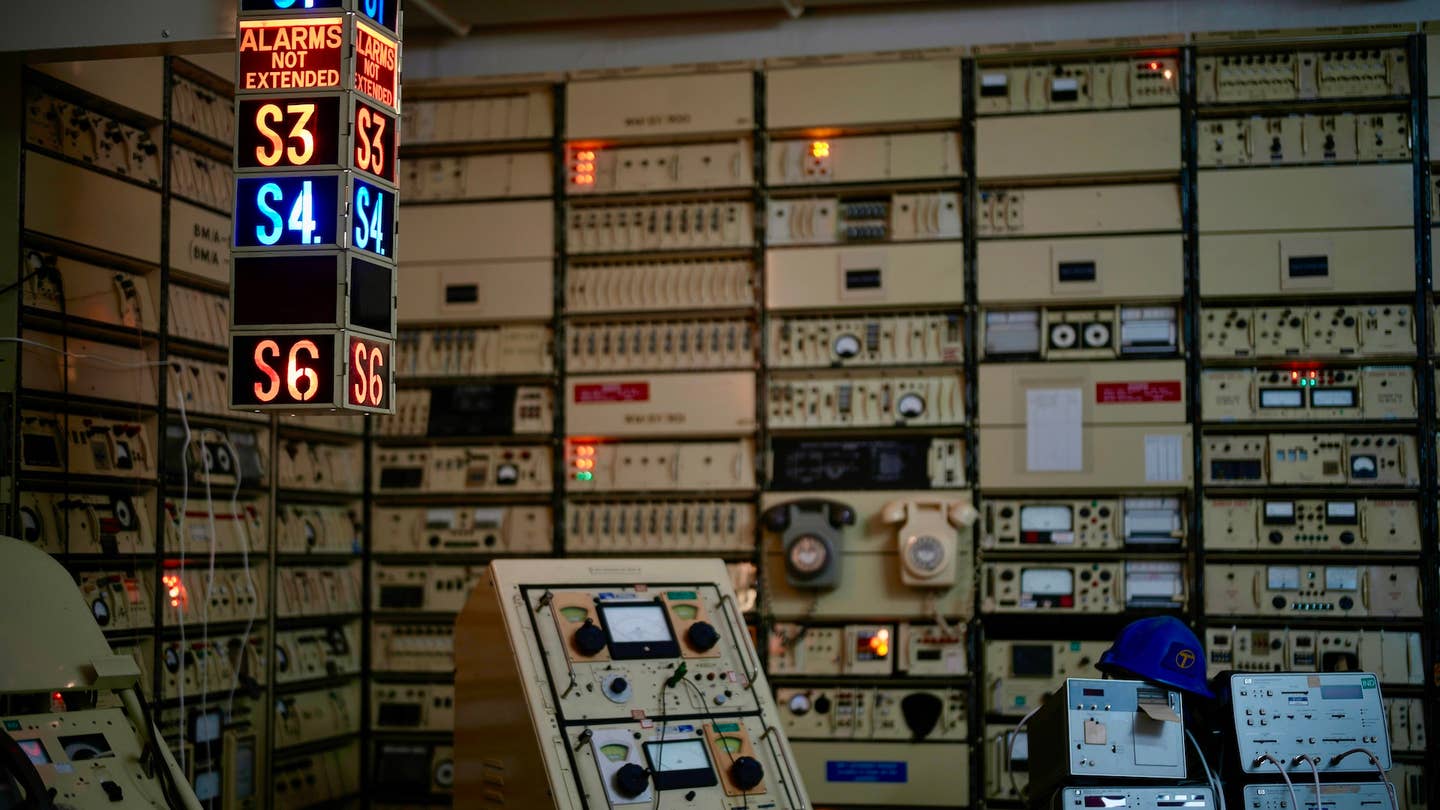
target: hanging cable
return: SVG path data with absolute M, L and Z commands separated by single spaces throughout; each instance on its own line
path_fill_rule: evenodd
M 1302 761 L 1309 765 L 1311 769 L 1314 782 L 1315 798 L 1315 804 L 1316 810 L 1323 810 L 1323 804 L 1321 790 L 1321 784 L 1318 771 L 1318 766 L 1308 755 L 1302 754 L 1295 757 L 1292 761 L 1292 765 Z
M 1289 792 L 1291 803 L 1291 807 L 1295 810 L 1301 810 L 1297 801 L 1293 783 L 1281 762 L 1269 754 L 1263 754 L 1254 760 L 1254 764 L 1258 765 L 1262 762 L 1268 761 L 1273 764 L 1280 773 L 1286 785 Z
M 239 458 L 238 450 L 227 435 L 221 435 L 235 467 L 235 482 L 232 488 L 230 499 L 231 514 L 235 519 L 236 532 L 242 558 L 242 569 L 245 573 L 246 583 L 250 593 L 250 608 L 245 629 L 242 635 L 241 658 L 243 660 L 245 650 L 248 646 L 259 608 L 259 600 L 249 556 L 250 545 L 248 535 L 245 531 L 243 522 L 239 518 L 240 511 L 238 503 L 238 498 L 243 479 Z M 232 679 L 226 702 L 226 714 L 227 722 L 233 713 L 233 703 L 240 676 L 240 668 L 238 664 L 232 668 Z
M 1374 768 L 1380 781 L 1386 785 L 1391 804 L 1392 810 L 1398 810 L 1398 800 L 1395 794 L 1393 785 L 1389 781 L 1382 765 L 1377 756 L 1369 749 L 1357 747 L 1340 753 L 1331 758 L 1328 766 L 1333 767 L 1346 758 L 1357 753 L 1363 753 Z
M 1013 762 L 1015 746 L 1019 735 L 1028 722 L 1042 708 L 1043 702 L 1029 711 L 1016 725 L 1011 732 L 1007 747 L 1006 767 L 1011 788 L 1017 798 L 1025 799 L 1028 792 L 1028 782 L 1026 791 L 1021 791 L 1019 787 L 1014 773 Z
M 1206 774 L 1207 780 L 1214 795 L 1218 810 L 1226 810 L 1224 796 L 1218 778 L 1210 767 L 1203 751 L 1197 740 L 1190 729 L 1186 728 L 1185 733 L 1196 753 Z

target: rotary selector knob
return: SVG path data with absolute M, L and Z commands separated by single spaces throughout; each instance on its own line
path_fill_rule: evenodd
M 760 784 L 764 777 L 763 767 L 756 758 L 748 756 L 742 756 L 735 759 L 732 763 L 729 770 L 731 781 L 742 791 L 752 790 Z
M 605 677 L 602 682 L 603 696 L 613 703 L 620 704 L 626 704 L 632 697 L 632 688 L 627 678 L 618 674 L 612 674 Z
M 720 639 L 719 633 L 709 622 L 697 621 L 689 627 L 686 633 L 686 638 L 691 647 L 699 652 L 706 652 L 714 648 Z
M 649 776 L 645 769 L 634 763 L 627 763 L 616 771 L 613 778 L 615 788 L 617 793 L 626 798 L 634 798 L 644 793 L 649 787 Z
M 573 641 L 578 652 L 587 657 L 596 655 L 606 648 L 606 640 L 604 632 L 588 618 L 583 625 L 576 630 L 573 637 Z

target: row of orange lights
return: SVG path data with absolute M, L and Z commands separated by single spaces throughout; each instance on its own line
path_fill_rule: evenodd
M 573 181 L 575 185 L 592 185 L 595 181 L 594 173 L 596 153 L 592 150 L 582 150 L 575 153 L 576 160 Z
M 184 588 L 179 575 L 175 574 L 166 574 L 162 576 L 162 581 L 166 588 L 166 594 L 170 601 L 170 607 L 179 608 L 182 601 L 188 602 L 184 592 Z
M 577 480 L 588 481 L 593 479 L 593 470 L 595 466 L 595 458 L 596 448 L 592 445 L 575 445 L 574 450 L 575 457 L 574 464 L 577 471 L 576 476 Z
M 890 634 L 887 628 L 881 628 L 867 640 L 869 648 L 877 657 L 882 658 L 888 657 L 890 646 L 889 644 Z

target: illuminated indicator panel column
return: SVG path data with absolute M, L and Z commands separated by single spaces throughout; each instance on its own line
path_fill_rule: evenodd
M 811 807 L 723 561 L 632 559 L 494 560 L 456 621 L 455 806 L 549 808 L 767 808 L 771 810 L 806 810 Z
M 393 356 L 396 300 L 397 172 L 400 54 L 398 0 L 241 0 L 237 47 L 236 186 L 232 261 L 231 406 L 238 409 L 394 411 Z

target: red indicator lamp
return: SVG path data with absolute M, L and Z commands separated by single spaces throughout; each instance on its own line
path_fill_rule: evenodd
M 890 649 L 890 635 L 889 630 L 885 628 L 881 628 L 873 635 L 868 640 L 867 645 L 870 652 L 874 654 L 877 658 L 884 658 L 888 657 Z
M 595 458 L 596 449 L 594 445 L 586 444 L 574 445 L 573 462 L 575 473 L 575 481 L 592 481 L 594 476 Z
M 582 149 L 574 152 L 572 179 L 572 184 L 578 186 L 589 186 L 595 184 L 595 168 L 596 152 L 592 149 Z
M 178 574 L 166 574 L 161 577 L 166 590 L 165 593 L 172 608 L 181 608 L 182 603 L 188 606 L 188 597 Z

